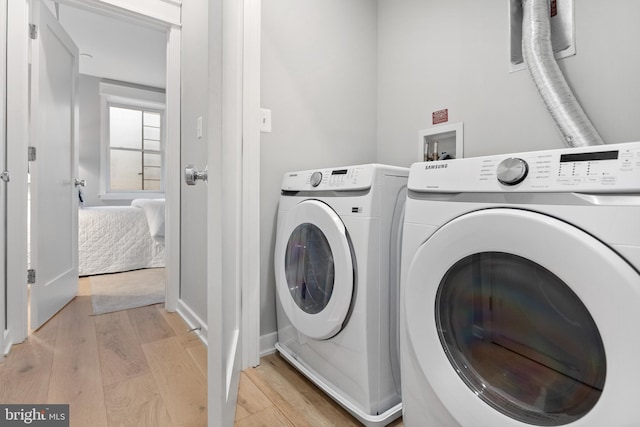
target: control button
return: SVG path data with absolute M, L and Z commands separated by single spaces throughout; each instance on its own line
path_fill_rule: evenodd
M 505 185 L 517 185 L 525 179 L 528 173 L 528 165 L 525 160 L 518 158 L 507 158 L 500 163 L 497 168 L 497 178 L 499 182 Z
M 312 187 L 316 187 L 321 183 L 322 179 L 322 173 L 318 171 L 312 173 L 310 180 L 310 183 Z

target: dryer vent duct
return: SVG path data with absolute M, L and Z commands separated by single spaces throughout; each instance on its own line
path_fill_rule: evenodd
M 549 0 L 523 0 L 522 49 L 523 58 L 542 98 L 563 137 L 565 144 L 570 147 L 578 147 L 605 144 L 576 99 L 555 59 L 551 41 L 550 10 Z

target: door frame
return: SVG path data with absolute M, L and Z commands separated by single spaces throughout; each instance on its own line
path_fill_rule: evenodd
M 242 308 L 241 313 L 242 369 L 259 365 L 260 343 L 260 273 L 261 269 L 260 242 L 260 187 L 260 137 L 261 112 L 260 108 L 261 80 L 261 0 L 243 0 L 243 36 L 242 91 L 242 213 L 241 225 L 242 229 L 242 256 L 241 265 L 242 277 L 241 292 Z
M 5 346 L 7 353 L 12 344 L 23 342 L 27 337 L 28 330 L 27 311 L 28 300 L 26 282 L 27 260 L 27 197 L 28 193 L 27 182 L 28 165 L 27 156 L 27 148 L 29 144 L 29 38 L 28 30 L 29 16 L 29 0 L 8 1 L 7 65 L 7 166 L 12 178 L 7 188 L 7 244 L 13 249 L 6 254 L 7 266 L 6 276 L 7 298 L 7 332 Z
M 2 171 L 6 170 L 6 132 L 6 96 L 7 82 L 6 75 L 7 41 L 6 37 L 8 21 L 7 20 L 7 0 L 0 0 L 0 100 L 2 100 L 0 106 L 0 167 Z M 1 183 L 2 189 L 0 192 L 0 276 L 3 280 L 4 284 L 4 288 L 0 290 L 0 361 L 2 360 L 5 350 L 5 336 L 7 329 L 7 325 L 5 321 L 6 308 L 7 308 L 5 295 L 6 283 L 5 279 L 6 267 L 6 260 L 5 256 L 7 247 L 6 232 L 6 191 L 8 186 Z
M 26 283 L 27 257 L 27 176 L 28 170 L 27 153 L 29 142 L 29 74 L 30 52 L 28 31 L 30 0 L 9 1 L 8 18 L 8 62 L 7 73 L 8 87 L 7 100 L 8 104 L 7 131 L 7 163 L 13 179 L 7 193 L 7 240 L 13 249 L 7 255 L 8 342 L 7 349 L 12 345 L 24 341 L 28 335 L 28 299 Z M 167 139 L 175 141 L 180 141 L 180 18 L 179 3 L 174 3 L 174 14 L 156 14 L 150 3 L 147 11 L 134 11 L 111 5 L 112 0 L 58 0 L 65 4 L 131 21 L 167 32 L 167 111 Z M 167 178 L 166 195 L 177 202 L 168 204 L 166 216 L 167 272 L 167 284 L 166 306 L 168 311 L 175 311 L 179 293 L 179 203 L 180 155 L 179 144 L 168 144 L 166 152 L 167 160 Z
M 7 85 L 7 163 L 11 176 L 11 184 L 7 186 L 7 241 L 11 248 L 7 253 L 7 320 L 6 351 L 14 344 L 24 341 L 28 336 L 26 275 L 27 265 L 27 148 L 29 144 L 28 113 L 29 79 L 29 40 L 28 29 L 30 0 L 13 0 L 8 2 Z M 245 0 L 242 28 L 244 61 L 236 71 L 243 76 L 243 149 L 240 154 L 243 167 L 238 177 L 243 186 L 242 221 L 242 272 L 241 289 L 243 301 L 242 318 L 242 368 L 259 364 L 260 276 L 259 236 L 260 142 L 259 118 L 260 90 L 260 14 L 261 0 Z M 119 0 L 59 0 L 59 2 L 131 20 L 143 24 L 163 28 L 168 33 L 167 52 L 167 141 L 180 141 L 180 60 L 181 26 L 178 0 L 166 0 L 164 4 L 177 8 L 178 13 L 169 13 L 175 9 L 157 8 L 157 1 L 147 0 L 144 5 L 136 3 L 136 10 L 128 9 L 127 3 Z M 179 296 L 180 220 L 180 183 L 182 178 L 180 159 L 180 144 L 167 144 L 167 182 L 165 190 L 168 199 L 166 216 L 167 268 L 167 311 L 176 311 Z

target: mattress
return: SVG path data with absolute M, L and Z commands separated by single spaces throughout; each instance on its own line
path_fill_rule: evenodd
M 143 209 L 133 206 L 111 206 L 107 207 L 87 207 L 79 209 L 79 226 L 78 239 L 79 261 L 79 275 L 84 276 L 89 275 L 120 272 L 144 268 L 159 267 L 164 267 L 165 263 L 164 255 L 165 251 L 164 243 L 156 240 L 152 237 L 146 215 Z

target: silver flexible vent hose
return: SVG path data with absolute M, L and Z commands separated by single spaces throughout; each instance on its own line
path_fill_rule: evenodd
M 562 135 L 567 147 L 578 147 L 605 144 L 577 101 L 555 59 L 551 41 L 551 32 L 549 0 L 523 0 L 522 50 L 524 60 L 544 102 Z

